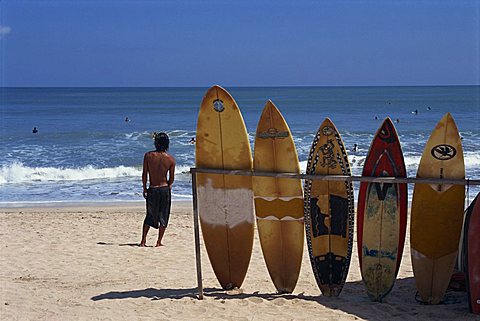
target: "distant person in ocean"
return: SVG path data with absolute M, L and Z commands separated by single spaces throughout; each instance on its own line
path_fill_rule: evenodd
M 430 111 L 431 111 L 431 107 L 429 106 L 427 106 L 427 110 Z
M 196 142 L 195 136 L 194 138 L 193 136 L 189 142 L 191 144 L 195 144 Z
M 416 115 L 418 114 L 418 109 L 415 109 L 412 113 Z
M 401 122 L 399 121 L 401 120 L 397 118 L 395 121 L 397 123 Z
M 32 131 L 33 135 L 34 134 L 38 133 L 38 131 L 36 127 L 34 127 Z
M 357 144 L 354 144 L 353 147 L 352 151 L 355 152 L 357 152 Z
M 162 239 L 169 221 L 171 201 L 171 189 L 174 181 L 175 163 L 175 158 L 167 152 L 169 148 L 169 136 L 165 133 L 154 133 L 154 143 L 156 150 L 145 153 L 144 158 L 142 178 L 143 188 L 143 195 L 146 200 L 146 217 L 143 224 L 142 239 L 140 243 L 140 247 L 145 247 L 147 235 L 150 227 L 159 229 L 159 233 L 156 247 L 162 246 Z M 149 186 L 147 189 L 147 179 L 149 182 Z
M 125 119 L 125 122 L 130 122 L 130 120 L 127 116 Z
M 374 119 L 377 120 L 379 119 L 378 116 L 375 116 Z

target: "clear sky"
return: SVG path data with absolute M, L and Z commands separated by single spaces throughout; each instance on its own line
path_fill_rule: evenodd
M 445 85 L 480 84 L 479 56 L 480 0 L 460 1 L 269 1 L 262 0 L 250 1 L 81 1 L 42 1 L 0 0 L 0 86 L 209 86 L 216 83 L 226 86 L 290 86 Z

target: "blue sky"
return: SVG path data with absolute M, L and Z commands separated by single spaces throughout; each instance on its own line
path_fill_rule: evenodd
M 2 86 L 209 86 L 216 83 L 226 86 L 333 86 L 391 85 L 456 85 L 480 83 L 479 58 L 480 1 L 263 1 L 41 1 L 26 1 L 0 0 L 0 81 Z

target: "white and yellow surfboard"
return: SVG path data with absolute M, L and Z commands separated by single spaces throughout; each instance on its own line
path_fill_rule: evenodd
M 203 236 L 208 255 L 215 274 L 223 289 L 239 288 L 243 283 L 249 264 L 252 251 L 254 232 L 252 177 L 248 176 L 240 176 L 217 174 L 199 174 L 197 176 L 197 191 L 198 209 Z M 197 123 L 196 146 L 196 167 L 204 169 L 247 170 L 252 171 L 252 156 L 247 131 L 240 111 L 235 101 L 227 91 L 219 86 L 213 86 L 206 92 L 201 105 Z

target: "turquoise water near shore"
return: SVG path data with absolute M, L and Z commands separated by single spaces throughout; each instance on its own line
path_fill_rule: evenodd
M 187 200 L 191 198 L 191 179 L 188 171 L 194 164 L 194 146 L 188 142 L 194 137 L 198 110 L 206 88 L 1 88 L 0 206 L 17 206 L 28 203 L 39 204 L 51 202 L 98 202 L 143 201 L 141 193 L 141 168 L 144 153 L 153 148 L 151 134 L 155 131 L 166 131 L 171 137 L 171 153 L 177 158 L 177 173 L 173 191 L 174 200 Z M 330 117 L 344 138 L 351 162 L 353 175 L 360 175 L 365 157 L 374 134 L 386 116 L 399 121 L 396 125 L 400 137 L 409 176 L 414 177 L 425 144 L 431 132 L 444 113 L 451 112 L 456 121 L 463 139 L 467 178 L 480 179 L 480 86 L 439 86 L 435 87 L 309 87 L 227 88 L 236 100 L 242 112 L 253 145 L 256 126 L 265 102 L 271 98 L 287 120 L 294 136 L 303 172 L 314 135 L 324 118 Z M 470 198 L 480 191 L 480 187 L 470 187 Z M 359 145 L 356 152 L 352 151 L 353 144 Z M 33 127 L 38 128 L 38 133 L 32 134 Z

